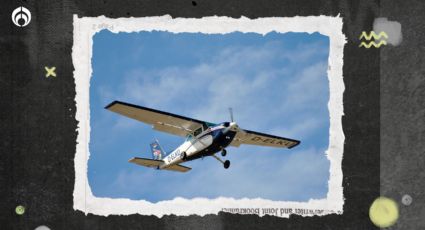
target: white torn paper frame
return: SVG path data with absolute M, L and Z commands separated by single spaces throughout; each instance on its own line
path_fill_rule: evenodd
M 305 216 L 316 215 L 324 215 L 332 213 L 342 214 L 344 201 L 342 183 L 343 178 L 341 165 L 343 153 L 344 137 L 342 126 L 344 82 L 342 73 L 343 63 L 343 48 L 346 40 L 342 30 L 342 17 L 317 16 L 285 18 L 281 17 L 250 19 L 244 17 L 237 19 L 226 17 L 205 17 L 200 19 L 174 18 L 170 16 L 110 19 L 103 16 L 79 18 L 74 14 L 74 28 L 72 58 L 75 70 L 74 75 L 76 87 L 76 118 L 78 122 L 78 131 L 75 161 L 74 209 L 97 215 L 125 215 L 134 214 L 162 216 L 171 214 L 180 215 L 195 215 L 217 214 L 221 211 L 243 214 L 273 215 L 281 217 L 287 217 L 291 214 L 297 214 Z M 121 32 L 164 31 L 175 33 L 187 32 L 191 33 L 222 34 L 237 32 L 251 32 L 264 35 L 272 31 L 280 33 L 295 32 L 319 33 L 329 37 L 330 45 L 328 64 L 328 76 L 330 91 L 330 96 L 328 106 L 330 116 L 329 147 L 326 153 L 330 163 L 330 174 L 328 191 L 326 199 L 312 200 L 304 202 L 273 201 L 265 199 L 236 199 L 229 197 L 220 197 L 215 199 L 199 198 L 190 199 L 178 198 L 153 203 L 143 200 L 100 198 L 94 196 L 89 186 L 87 173 L 89 156 L 90 124 L 89 90 L 92 71 L 91 63 L 93 42 L 93 37 L 96 33 L 105 28 L 115 33 Z

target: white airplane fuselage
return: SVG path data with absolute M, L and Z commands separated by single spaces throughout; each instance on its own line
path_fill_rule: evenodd
M 168 155 L 162 159 L 165 162 L 158 168 L 163 169 L 169 167 L 173 165 L 207 156 L 210 156 L 222 150 L 228 146 L 232 141 L 236 134 L 236 131 L 238 127 L 236 123 L 232 122 L 225 122 L 221 124 L 210 128 L 209 128 L 201 133 L 196 137 L 187 140 Z

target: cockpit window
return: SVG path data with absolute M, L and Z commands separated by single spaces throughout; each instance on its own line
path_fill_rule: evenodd
M 199 135 L 202 131 L 202 127 L 200 128 L 198 128 L 198 129 L 194 131 L 194 135 L 195 137 Z

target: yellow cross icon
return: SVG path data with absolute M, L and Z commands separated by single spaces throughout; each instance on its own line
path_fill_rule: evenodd
M 50 76 L 56 77 L 56 73 L 54 72 L 56 68 L 57 67 L 52 67 L 50 68 L 46 66 L 45 65 L 46 74 L 45 76 L 46 78 Z

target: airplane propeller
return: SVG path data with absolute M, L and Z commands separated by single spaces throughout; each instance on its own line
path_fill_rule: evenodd
M 224 133 L 227 133 L 228 129 L 229 131 L 231 127 L 229 126 L 233 126 L 233 128 L 234 128 L 239 132 L 244 133 L 242 134 L 246 134 L 246 131 L 240 128 L 234 120 L 233 111 L 232 107 L 227 108 L 229 109 L 229 113 L 230 115 L 231 121 L 228 128 L 225 129 Z
M 230 119 L 231 117 L 231 122 L 234 122 L 233 115 L 233 111 L 231 107 L 229 107 Z
M 226 122 L 227 124 L 226 128 L 227 127 L 224 131 L 224 133 L 226 133 L 231 129 L 236 129 L 238 131 L 245 132 L 241 129 L 240 129 L 236 122 L 234 121 L 233 110 L 230 106 L 229 109 L 228 107 L 229 111 L 231 122 Z

